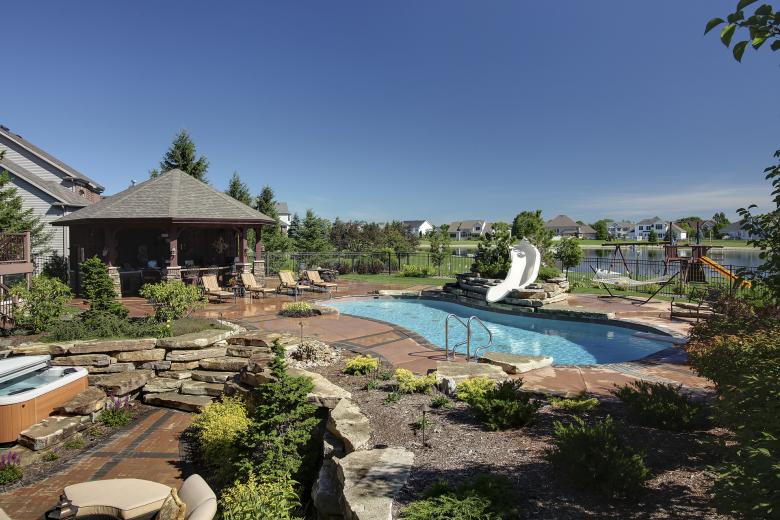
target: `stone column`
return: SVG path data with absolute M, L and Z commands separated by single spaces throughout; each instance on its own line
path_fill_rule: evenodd
M 242 228 L 238 230 L 239 236 L 237 242 L 238 243 L 237 260 L 235 264 L 235 271 L 237 274 L 244 273 L 251 273 L 252 265 L 248 263 L 248 228 Z
M 117 264 L 118 253 L 117 249 L 117 245 L 115 237 L 116 231 L 109 228 L 104 228 L 104 234 L 105 238 L 104 259 L 107 265 L 109 277 L 112 279 L 113 284 L 116 295 L 120 298 L 122 297 L 121 284 L 121 280 Z
M 255 231 L 256 240 L 255 247 L 255 256 L 253 266 L 253 271 L 256 276 L 265 277 L 265 263 L 263 247 L 262 240 L 262 227 L 258 227 Z

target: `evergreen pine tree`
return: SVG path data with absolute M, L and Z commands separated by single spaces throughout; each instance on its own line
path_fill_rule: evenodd
M 318 217 L 311 209 L 307 209 L 305 217 L 301 223 L 297 238 L 295 241 L 296 250 L 300 252 L 322 252 L 330 250 L 331 246 L 329 238 L 330 229 L 329 222 L 324 219 Z
M 236 200 L 237 200 L 251 207 L 252 197 L 249 188 L 246 183 L 242 181 L 238 173 L 239 172 L 234 172 L 231 178 L 227 190 L 224 192 Z
M 276 221 L 276 225 L 272 226 L 264 226 L 262 240 L 265 251 L 278 252 L 290 251 L 292 245 L 291 241 L 282 231 L 278 213 L 276 209 L 276 203 L 273 190 L 270 186 L 264 186 L 261 191 L 260 195 L 256 197 L 254 205 L 255 209 Z
M 196 148 L 194 143 L 186 130 L 181 130 L 174 139 L 159 166 L 159 171 L 155 169 L 150 172 L 151 177 L 155 177 L 161 173 L 174 169 L 179 169 L 199 180 L 207 183 L 206 174 L 209 164 L 207 159 L 204 155 L 196 159 Z
M 31 235 L 31 249 L 37 253 L 45 253 L 48 249 L 48 243 L 52 234 L 46 230 L 45 223 L 34 212 L 32 208 L 24 209 L 22 200 L 7 171 L 2 170 L 0 174 L 0 232 L 9 233 L 19 233 L 29 231 Z M 0 160 L 4 154 L 0 152 Z
M 299 239 L 301 223 L 299 215 L 296 212 L 292 217 L 290 225 L 288 231 L 288 237 L 294 242 Z

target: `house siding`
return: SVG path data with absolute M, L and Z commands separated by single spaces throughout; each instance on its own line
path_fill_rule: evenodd
M 47 224 L 46 230 L 50 235 L 50 239 L 47 246 L 51 249 L 50 253 L 56 253 L 62 256 L 67 250 L 67 245 L 68 233 L 66 228 L 50 225 L 51 223 L 64 215 L 61 203 L 46 193 L 9 172 L 12 184 L 17 188 L 18 193 L 22 200 L 24 209 L 32 209 L 35 215 L 41 218 L 42 221 Z
M 21 147 L 4 136 L 0 134 L 0 151 L 5 151 L 5 158 L 15 163 L 44 180 L 49 181 L 55 181 L 69 188 L 69 183 L 62 182 L 69 177 L 66 174 L 56 171 L 53 166 L 42 160 Z

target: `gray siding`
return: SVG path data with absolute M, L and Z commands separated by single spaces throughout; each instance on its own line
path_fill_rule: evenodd
M 51 226 L 50 223 L 63 216 L 63 210 L 60 206 L 60 202 L 41 190 L 21 179 L 9 172 L 13 184 L 17 187 L 18 193 L 22 199 L 24 208 L 32 208 L 34 213 L 42 219 L 47 225 L 47 230 L 51 236 L 49 243 L 50 250 L 60 255 L 67 255 L 67 250 L 69 245 L 67 241 L 68 237 L 66 228 L 55 226 Z

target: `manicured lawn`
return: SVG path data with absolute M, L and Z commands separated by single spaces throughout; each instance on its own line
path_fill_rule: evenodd
M 340 275 L 338 279 L 361 281 L 380 284 L 396 284 L 419 285 L 435 285 L 440 286 L 450 282 L 454 282 L 455 278 L 425 278 L 405 277 L 394 275 L 380 274 L 376 275 L 364 274 L 348 274 L 344 275 Z

